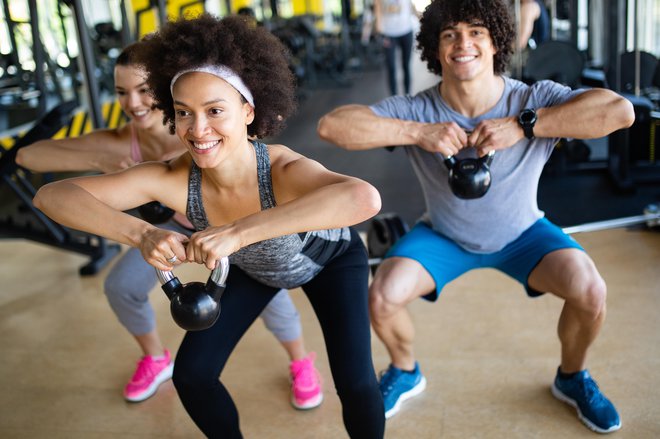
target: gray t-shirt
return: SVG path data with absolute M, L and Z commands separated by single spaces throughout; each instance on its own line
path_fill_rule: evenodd
M 490 190 L 482 198 L 467 200 L 460 199 L 453 195 L 448 184 L 448 171 L 440 154 L 428 152 L 417 146 L 405 146 L 405 150 L 423 189 L 427 211 L 422 218 L 437 232 L 453 240 L 466 250 L 477 253 L 492 253 L 500 250 L 519 236 L 545 214 L 537 207 L 537 191 L 540 174 L 559 138 L 537 138 L 530 140 L 525 138 L 508 148 L 495 153 L 490 167 L 492 178 Z M 540 81 L 531 86 L 504 76 L 505 83 L 504 92 L 495 106 L 484 114 L 474 118 L 464 116 L 451 109 L 439 94 L 439 86 L 432 87 L 414 96 L 393 96 L 371 106 L 372 111 L 379 116 L 430 123 L 453 121 L 466 130 L 473 130 L 481 120 L 500 118 L 516 115 L 524 108 L 538 109 L 563 103 L 582 92 L 551 81 Z M 457 153 L 456 158 L 477 157 L 474 148 L 466 148 Z

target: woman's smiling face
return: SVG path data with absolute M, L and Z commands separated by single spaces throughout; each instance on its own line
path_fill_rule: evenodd
M 117 65 L 114 70 L 115 86 L 115 91 L 120 105 L 125 114 L 130 118 L 135 125 L 141 128 L 147 128 L 156 123 L 162 124 L 163 113 L 153 108 L 154 101 L 149 92 L 146 82 L 145 73 L 139 67 L 131 65 Z
M 238 145 L 243 145 L 247 140 L 247 126 L 255 119 L 252 107 L 246 103 L 237 90 L 224 80 L 212 74 L 201 72 L 189 72 L 178 78 L 172 88 L 172 93 L 174 102 L 176 134 L 188 148 L 198 166 L 204 168 L 213 167 Z

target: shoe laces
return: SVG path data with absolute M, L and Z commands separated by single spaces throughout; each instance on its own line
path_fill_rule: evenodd
M 290 369 L 292 380 L 295 383 L 296 387 L 307 388 L 312 388 L 320 383 L 320 376 L 314 365 L 315 353 L 311 352 L 308 356 L 300 360 L 295 360 L 291 362 Z
M 131 382 L 136 383 L 151 379 L 154 375 L 153 367 L 155 364 L 154 360 L 149 356 L 144 356 L 138 363 L 137 368 L 132 378 Z
M 402 372 L 398 369 L 390 365 L 387 370 L 380 371 L 379 376 L 379 380 L 380 386 L 383 396 L 386 396 L 393 388 L 394 384 L 401 374 Z
M 580 388 L 584 394 L 585 398 L 589 403 L 593 403 L 598 400 L 602 399 L 602 395 L 597 384 L 591 377 L 588 377 L 581 381 L 580 382 Z

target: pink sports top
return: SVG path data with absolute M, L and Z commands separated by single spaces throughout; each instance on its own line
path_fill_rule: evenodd
M 131 159 L 136 163 L 141 163 L 143 160 L 140 147 L 139 145 L 137 132 L 133 124 L 131 122 L 130 126 L 131 130 Z

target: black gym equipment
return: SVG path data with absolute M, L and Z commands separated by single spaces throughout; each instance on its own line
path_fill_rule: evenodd
M 39 68 L 35 68 L 35 75 L 36 89 L 41 92 L 38 101 L 38 116 L 43 116 L 46 111 L 46 103 L 45 96 L 43 93 L 46 89 L 44 70 L 45 56 L 45 51 L 39 35 L 39 24 L 36 0 L 28 0 L 28 4 L 30 12 L 30 24 L 33 42 L 33 54 L 35 65 Z
M 164 291 L 170 301 L 170 308 L 173 319 L 180 327 L 188 331 L 195 331 L 207 329 L 215 323 L 220 314 L 220 299 L 226 287 L 226 280 L 229 270 L 229 263 L 228 258 L 224 257 L 218 263 L 205 284 L 201 282 L 191 282 L 182 284 L 172 271 L 164 271 L 156 269 L 156 273 Z
M 659 123 L 659 102 L 653 88 L 653 75 L 659 60 L 654 55 L 641 50 L 638 43 L 639 37 L 639 17 L 642 12 L 639 2 L 634 2 L 634 6 L 622 0 L 604 3 L 609 10 L 607 25 L 609 42 L 606 70 L 607 85 L 615 91 L 620 93 L 634 104 L 635 122 L 630 128 L 617 131 L 609 135 L 609 144 L 607 169 L 617 189 L 623 192 L 634 192 L 641 183 L 656 183 L 660 181 L 660 161 L 656 160 L 659 144 L 657 130 Z M 630 10 L 633 14 L 633 19 L 628 22 L 626 13 Z M 632 42 L 632 51 L 627 50 Z
M 100 88 L 100 91 L 104 91 L 110 94 L 114 94 L 115 90 L 114 77 L 114 68 L 116 63 L 116 59 L 123 47 L 121 30 L 115 29 L 113 22 L 97 22 L 90 31 L 90 36 L 93 43 L 93 48 L 97 66 L 96 73 Z
M 351 82 L 347 76 L 347 61 L 344 26 L 328 29 L 317 27 L 317 17 L 310 15 L 299 15 L 286 19 L 273 19 L 270 23 L 270 31 L 280 39 L 289 49 L 291 57 L 289 61 L 292 70 L 297 78 L 299 85 L 304 85 L 310 88 L 315 88 L 321 84 L 321 79 L 331 78 L 333 85 L 344 86 L 350 86 Z
M 409 227 L 396 213 L 385 213 L 377 215 L 371 220 L 367 234 L 367 244 L 370 266 L 374 274 L 377 266 L 390 248 L 404 235 L 409 231 Z
M 40 120 L 22 137 L 16 143 L 13 148 L 0 156 L 0 174 L 4 182 L 17 196 L 20 202 L 19 207 L 14 214 L 4 218 L 0 218 L 0 237 L 26 239 L 89 256 L 91 261 L 79 269 L 80 275 L 90 275 L 95 274 L 119 252 L 120 248 L 117 244 L 108 245 L 102 237 L 72 230 L 54 222 L 33 205 L 32 200 L 37 192 L 28 177 L 28 173 L 15 163 L 16 154 L 19 149 L 38 140 L 49 138 L 59 131 L 70 120 L 77 105 L 73 100 L 58 105 L 52 109 Z M 20 209 L 24 210 L 29 214 L 26 219 Z M 38 223 L 32 224 L 35 219 Z
M 634 94 L 638 96 L 648 89 L 654 86 L 653 81 L 653 77 L 659 62 L 657 57 L 651 53 L 643 51 L 638 50 L 623 52 L 619 58 L 619 70 L 614 66 L 610 66 L 606 72 L 606 78 L 608 86 L 612 89 L 625 94 Z
M 58 102 L 65 100 L 62 82 L 64 79 L 63 70 L 50 55 L 44 45 L 44 32 L 39 30 L 40 15 L 46 15 L 42 10 L 38 8 L 36 0 L 29 0 L 27 4 L 29 15 L 29 19 L 18 19 L 12 16 L 9 6 L 9 0 L 2 0 L 3 12 L 2 16 L 7 32 L 9 47 L 9 53 L 1 55 L 0 74 L 0 91 L 2 115 L 0 122 L 0 130 L 15 128 L 45 115 L 52 99 Z M 29 59 L 20 60 L 18 53 L 29 46 L 31 50 L 33 67 L 24 68 L 31 63 Z M 51 20 L 47 23 L 52 25 L 57 24 L 57 20 Z M 63 16 L 59 16 L 61 25 Z
M 579 86 L 585 62 L 585 57 L 573 43 L 562 41 L 555 41 L 551 40 L 543 43 L 535 49 L 530 51 L 528 58 L 523 69 L 523 80 L 530 84 L 541 80 L 548 79 L 561 83 L 570 87 L 575 88 Z
M 160 224 L 164 223 L 168 221 L 174 216 L 175 212 L 173 209 L 171 209 L 157 201 L 153 201 L 145 204 L 138 207 L 137 210 L 142 219 L 152 224 Z
M 453 194 L 459 198 L 464 199 L 474 199 L 479 198 L 485 195 L 490 187 L 491 181 L 490 165 L 494 155 L 494 150 L 480 158 L 468 158 L 459 160 L 452 156 L 445 158 L 444 162 L 449 171 L 449 176 L 448 181 Z

